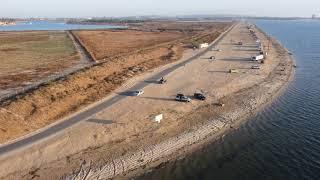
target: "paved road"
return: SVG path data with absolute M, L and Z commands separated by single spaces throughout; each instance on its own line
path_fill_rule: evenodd
M 117 95 L 112 98 L 105 101 L 95 106 L 76 115 L 62 122 L 52 126 L 51 127 L 31 136 L 25 138 L 17 141 L 10 144 L 4 145 L 0 147 L 0 155 L 4 155 L 10 152 L 27 146 L 40 141 L 60 132 L 65 129 L 82 121 L 88 120 L 91 117 L 97 113 L 109 107 L 127 97 L 123 95 Z M 171 67 L 161 71 L 149 78 L 150 80 L 159 79 L 167 75 L 177 69 L 187 64 L 192 61 L 197 59 L 204 54 L 209 51 L 220 42 L 223 38 L 234 26 L 221 36 L 205 50 L 200 52 L 186 60 L 179 63 Z M 140 82 L 127 90 L 129 91 L 135 90 L 142 89 L 150 83 L 144 82 Z

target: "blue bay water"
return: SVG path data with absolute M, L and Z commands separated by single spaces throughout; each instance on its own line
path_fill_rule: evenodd
M 225 136 L 224 138 L 181 160 L 171 162 L 160 168 L 154 170 L 136 179 L 166 179 L 164 180 L 177 179 L 189 180 L 198 179 L 228 179 L 233 180 L 250 179 L 292 179 L 290 180 L 312 179 L 316 180 L 320 179 L 320 21 L 313 21 L 257 21 L 256 24 L 269 34 L 276 38 L 286 47 L 293 52 L 298 66 L 293 80 L 289 85 L 287 89 L 282 95 L 235 131 Z
M 4 26 L 0 26 L 0 31 L 21 31 L 40 30 L 64 30 L 83 29 L 101 29 L 120 28 L 127 28 L 124 26 L 102 25 L 92 25 L 72 24 L 68 24 L 61 22 L 57 22 L 39 21 L 33 21 L 29 22 L 17 22 L 17 24 L 15 25 Z

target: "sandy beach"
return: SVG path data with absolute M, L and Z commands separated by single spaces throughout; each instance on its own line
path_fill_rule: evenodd
M 195 52 L 191 50 L 185 51 L 182 59 L 131 79 L 105 99 L 122 94 L 126 89 L 133 87 L 138 82 L 143 82 L 147 84 L 143 89 L 145 94 L 139 97 L 128 97 L 101 111 L 88 120 L 71 127 L 65 131 L 45 141 L 40 142 L 35 146 L 22 150 L 10 156 L 0 157 L 0 178 L 5 179 L 57 179 L 63 177 L 67 179 L 89 179 L 126 178 L 143 172 L 147 168 L 151 168 L 169 160 L 201 147 L 203 143 L 210 142 L 235 128 L 269 102 L 283 90 L 293 75 L 293 60 L 286 49 L 274 39 L 270 38 L 259 29 L 253 28 L 261 41 L 264 50 L 269 52 L 263 64 L 249 60 L 251 57 L 259 53 L 256 41 L 250 33 L 245 23 L 239 23 L 212 49 L 201 56 L 168 74 L 166 78 L 168 83 L 161 85 L 154 83 L 157 79 L 152 79 L 153 74 L 169 68 L 182 61 L 188 60 Z M 183 93 L 191 97 L 194 92 L 203 92 L 208 98 L 204 102 L 193 99 L 191 103 L 181 103 L 173 100 L 177 93 Z M 163 114 L 164 119 L 159 124 L 151 120 L 158 114 Z M 252 69 L 252 65 L 260 65 L 262 69 Z M 229 69 L 237 69 L 238 73 L 229 73 Z M 213 61 L 208 58 L 212 56 L 216 57 Z M 244 45 L 236 45 L 240 40 Z M 216 104 L 224 104 L 223 108 Z

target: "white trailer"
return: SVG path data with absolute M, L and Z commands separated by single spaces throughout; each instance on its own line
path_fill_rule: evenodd
M 210 45 L 207 43 L 203 43 L 199 45 L 199 47 L 200 49 L 205 48 L 206 48 Z
M 258 56 L 254 56 L 250 59 L 254 61 L 263 60 L 264 59 L 264 55 L 256 55 Z

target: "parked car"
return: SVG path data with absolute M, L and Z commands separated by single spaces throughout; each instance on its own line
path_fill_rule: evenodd
M 159 84 L 163 84 L 167 82 L 167 80 L 162 77 L 159 81 Z
M 203 100 L 203 101 L 207 99 L 206 98 L 202 93 L 194 93 L 194 96 L 196 99 Z
M 210 56 L 209 60 L 210 59 L 211 60 L 215 60 L 215 56 Z
M 255 56 L 252 56 L 251 59 L 252 61 L 256 61 L 263 60 L 264 59 L 264 55 L 259 55 Z
M 145 92 L 142 90 L 136 90 L 138 91 L 133 91 L 132 94 L 134 96 L 139 96 L 143 94 Z
M 182 94 L 177 94 L 175 99 L 176 101 L 187 102 L 191 102 L 191 99 L 186 96 Z

